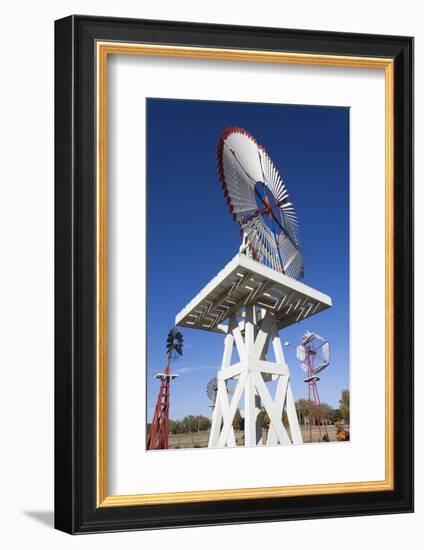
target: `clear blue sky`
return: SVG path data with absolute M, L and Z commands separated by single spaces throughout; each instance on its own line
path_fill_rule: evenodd
M 314 330 L 331 341 L 331 365 L 322 373 L 319 388 L 321 400 L 337 407 L 341 390 L 349 386 L 349 108 L 159 99 L 147 99 L 147 108 L 147 415 L 150 422 L 154 410 L 159 384 L 153 375 L 164 369 L 166 335 L 173 326 L 175 316 L 237 252 L 240 244 L 239 226 L 230 216 L 219 182 L 216 165 L 216 144 L 221 131 L 229 126 L 240 126 L 253 135 L 267 150 L 283 177 L 297 212 L 304 249 L 305 283 L 331 296 L 334 307 L 280 332 L 281 339 L 296 345 L 305 330 Z M 210 415 L 209 403 L 205 391 L 208 380 L 215 375 L 220 365 L 223 348 L 223 335 L 184 328 L 185 347 L 183 357 L 172 366 L 179 376 L 171 388 L 170 418 L 178 419 L 188 414 Z M 307 385 L 292 348 L 284 348 L 290 369 L 295 399 L 307 396 Z

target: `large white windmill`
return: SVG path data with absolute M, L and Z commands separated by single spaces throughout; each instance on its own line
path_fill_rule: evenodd
M 217 376 L 217 390 L 208 447 L 236 446 L 233 423 L 236 412 L 244 399 L 244 445 L 299 444 L 302 440 L 290 382 L 290 373 L 279 336 L 279 330 L 332 306 L 331 299 L 324 294 L 300 282 L 303 275 L 303 261 L 296 214 L 281 176 L 266 151 L 244 129 L 232 127 L 223 131 L 218 142 L 217 152 L 218 170 L 224 194 L 232 216 L 241 225 L 242 241 L 239 252 L 193 299 L 176 317 L 177 325 L 225 334 L 222 364 Z M 270 418 L 270 427 L 265 441 L 263 437 L 261 412 L 264 408 Z M 287 430 L 281 419 L 286 410 L 289 425 Z M 230 380 L 236 386 L 230 390 Z M 234 351 L 239 356 L 233 359 Z

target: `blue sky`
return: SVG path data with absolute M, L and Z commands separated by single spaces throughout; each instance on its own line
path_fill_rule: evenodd
M 331 364 L 322 374 L 319 389 L 321 400 L 337 407 L 341 390 L 349 385 L 349 108 L 161 99 L 147 99 L 147 415 L 150 422 L 156 401 L 159 384 L 153 375 L 163 370 L 166 359 L 165 350 L 166 336 L 174 324 L 175 316 L 237 252 L 240 245 L 239 226 L 230 216 L 219 182 L 216 165 L 216 144 L 220 134 L 227 126 L 239 126 L 251 133 L 268 152 L 282 175 L 297 213 L 304 250 L 305 283 L 331 296 L 334 307 L 280 332 L 281 339 L 296 345 L 305 330 L 314 330 L 331 341 Z M 189 414 L 210 415 L 209 401 L 206 396 L 206 384 L 216 373 L 222 360 L 223 335 L 190 329 L 183 329 L 185 344 L 183 357 L 172 366 L 179 376 L 171 388 L 170 418 L 177 419 Z M 285 351 L 290 370 L 295 399 L 307 396 L 307 388 L 293 348 L 287 347 Z

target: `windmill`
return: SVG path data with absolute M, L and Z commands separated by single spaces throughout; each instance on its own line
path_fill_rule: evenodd
M 218 381 L 216 377 L 213 377 L 208 381 L 206 389 L 206 393 L 208 398 L 211 402 L 210 408 L 213 410 L 215 406 L 217 392 L 218 390 Z
M 212 403 L 209 407 L 213 410 L 215 406 L 216 398 L 218 390 L 218 381 L 217 377 L 212 377 L 208 382 L 206 388 L 206 392 L 207 396 Z M 235 393 L 233 389 L 227 388 L 227 394 L 231 394 Z
M 301 282 L 304 271 L 299 229 L 294 207 L 290 201 L 286 185 L 265 149 L 242 128 L 232 127 L 224 130 L 219 139 L 217 149 L 218 172 L 225 198 L 232 216 L 239 223 L 242 239 L 238 253 L 176 316 L 176 325 L 224 334 L 224 349 L 221 367 L 217 375 L 217 390 L 208 447 L 237 446 L 233 425 L 234 418 L 242 400 L 244 400 L 244 446 L 303 443 L 291 388 L 289 367 L 286 363 L 279 335 L 279 330 L 313 315 L 331 306 L 331 298 Z M 262 433 L 262 411 L 269 415 L 270 428 L 266 437 Z M 288 431 L 281 420 L 286 410 L 289 426 Z M 234 351 L 239 356 L 233 360 Z
M 168 431 L 169 415 L 170 393 L 170 383 L 179 375 L 171 373 L 171 363 L 178 359 L 182 355 L 183 345 L 183 337 L 180 331 L 174 328 L 168 333 L 166 347 L 167 363 L 164 372 L 155 374 L 155 378 L 161 381 L 153 419 L 151 424 L 147 446 L 147 450 L 162 449 L 168 449 Z
M 319 437 L 319 441 L 329 441 L 328 433 L 326 423 L 322 416 L 320 408 L 321 403 L 320 401 L 317 383 L 320 379 L 317 375 L 329 366 L 330 345 L 328 341 L 315 332 L 306 331 L 302 337 L 301 342 L 296 349 L 296 354 L 302 369 L 306 372 L 307 376 L 303 381 L 308 384 L 308 398 L 312 407 L 309 420 L 310 440 L 312 443 L 312 425 L 318 425 Z

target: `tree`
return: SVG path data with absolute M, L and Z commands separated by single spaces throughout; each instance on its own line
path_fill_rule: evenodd
M 197 417 L 198 425 L 198 430 L 201 431 L 205 431 L 209 429 L 210 429 L 211 423 L 210 419 L 204 416 L 200 415 Z
M 193 432 L 205 431 L 210 429 L 211 423 L 210 419 L 204 416 L 200 415 L 195 416 L 191 415 L 187 415 L 181 420 L 173 420 L 169 419 L 169 433 L 174 434 L 179 434 L 184 433 L 189 434 Z
M 187 420 L 187 430 L 189 434 L 190 434 L 197 431 L 197 422 L 196 417 L 192 415 L 188 415 Z
M 240 411 L 237 409 L 235 416 L 234 415 L 233 426 L 234 430 L 244 430 L 244 420 L 241 416 Z
M 190 421 L 188 416 L 186 416 L 180 421 L 181 425 L 181 432 L 184 433 L 189 433 L 190 431 Z
M 284 408 L 282 415 L 282 420 L 283 424 L 287 429 L 289 426 L 289 424 L 287 412 Z
M 306 424 L 305 419 L 309 417 L 310 416 L 314 406 L 312 401 L 311 400 L 303 399 L 298 399 L 295 404 L 297 413 L 298 415 L 299 422 L 304 425 Z
M 309 419 L 309 421 L 317 424 L 319 418 L 328 422 L 334 422 L 333 418 L 335 415 L 335 410 L 327 403 L 323 402 L 316 406 L 312 400 L 306 399 L 298 399 L 295 404 L 298 417 L 300 424 L 306 425 L 306 420 Z
M 268 429 L 269 429 L 270 423 L 270 419 L 268 414 L 263 407 L 262 409 L 263 417 L 262 415 L 263 423 L 263 428 Z
M 340 409 L 332 409 L 331 415 L 330 417 L 330 421 L 334 424 L 340 421 L 341 421 L 342 418 Z
M 340 409 L 341 417 L 344 422 L 349 423 L 350 415 L 350 394 L 349 389 L 344 389 L 341 393 L 341 397 L 339 401 L 340 405 Z
M 321 403 L 319 406 L 319 413 L 320 417 L 328 421 L 331 419 L 333 411 L 332 407 L 326 403 Z

